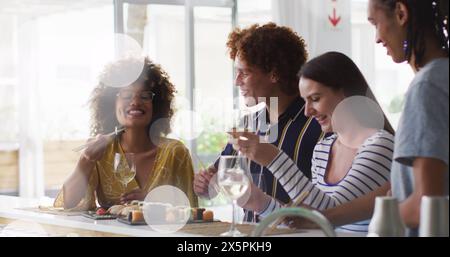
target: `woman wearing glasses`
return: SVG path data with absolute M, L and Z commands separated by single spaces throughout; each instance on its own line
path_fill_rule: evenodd
M 186 193 L 192 207 L 199 205 L 192 188 L 193 176 L 193 166 L 188 150 L 181 142 L 163 137 L 170 132 L 170 121 L 174 112 L 171 107 L 174 96 L 175 89 L 168 76 L 160 67 L 146 58 L 144 64 L 143 70 L 138 79 L 130 85 L 123 87 L 111 87 L 102 82 L 94 89 L 90 102 L 91 114 L 91 134 L 96 137 L 88 140 L 88 146 L 82 153 L 74 171 L 64 184 L 55 201 L 55 206 L 62 206 L 67 209 L 82 210 L 95 209 L 97 200 L 101 207 L 106 207 L 135 200 L 144 200 L 148 192 L 161 185 L 172 185 Z M 115 153 L 134 153 L 134 162 L 136 166 L 136 176 L 125 186 L 114 174 Z M 116 78 L 138 60 L 129 58 L 117 62 L 107 67 L 103 73 L 102 78 Z M 105 135 L 115 130 L 117 126 L 124 128 L 124 131 L 115 136 Z

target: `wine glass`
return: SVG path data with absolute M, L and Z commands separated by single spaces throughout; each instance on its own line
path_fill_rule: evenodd
M 236 227 L 235 218 L 236 214 L 235 212 L 238 199 L 245 194 L 250 184 L 250 180 L 247 174 L 246 169 L 247 167 L 246 158 L 242 156 L 221 156 L 220 159 L 218 169 L 218 185 L 223 189 L 222 192 L 232 200 L 232 223 L 229 231 L 221 234 L 221 236 L 237 237 L 238 236 L 245 236 L 247 235 L 238 231 Z
M 232 125 L 229 129 L 229 142 L 233 145 L 233 149 L 236 151 L 236 155 L 239 157 L 243 156 L 241 152 L 237 149 L 235 144 L 237 143 L 238 139 L 239 138 L 235 138 L 235 134 L 233 133 L 240 132 L 249 132 L 249 117 L 250 119 L 249 113 L 244 112 L 240 110 L 235 110 L 233 113 Z M 235 162 L 236 170 L 238 167 L 238 162 Z M 243 138 L 241 137 L 241 139 L 245 139 Z
M 126 189 L 129 182 L 131 182 L 134 178 L 136 174 L 136 169 L 135 158 L 133 153 L 125 153 L 123 154 L 119 153 L 115 153 L 114 160 L 114 174 L 119 181 L 121 182 L 124 187 L 124 189 Z

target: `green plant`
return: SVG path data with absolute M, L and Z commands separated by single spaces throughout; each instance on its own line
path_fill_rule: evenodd
M 203 155 L 214 154 L 220 153 L 222 151 L 228 140 L 227 134 L 223 133 L 211 133 L 203 132 L 198 139 L 198 143 L 197 148 L 198 153 Z

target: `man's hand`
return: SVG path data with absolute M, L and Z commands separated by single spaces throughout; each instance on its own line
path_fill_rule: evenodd
M 217 193 L 210 184 L 212 183 L 216 183 L 215 181 L 211 181 L 213 177 L 217 172 L 217 171 L 213 166 L 211 167 L 210 167 L 206 170 L 200 170 L 194 177 L 194 191 L 197 196 L 209 199 L 213 197 Z
M 263 166 L 268 166 L 275 158 L 279 154 L 280 150 L 273 145 L 264 141 L 263 137 L 261 137 L 250 132 L 230 132 L 229 134 L 234 138 L 233 142 L 233 147 L 240 152 L 245 156 L 251 160 Z

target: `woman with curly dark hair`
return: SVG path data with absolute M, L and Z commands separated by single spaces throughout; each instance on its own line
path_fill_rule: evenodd
M 91 135 L 96 137 L 88 140 L 88 146 L 82 153 L 74 172 L 65 183 L 55 202 L 54 206 L 62 206 L 67 209 L 86 210 L 96 208 L 96 199 L 102 208 L 135 200 L 143 200 L 149 191 L 158 186 L 165 185 L 172 185 L 184 191 L 190 201 L 191 206 L 197 206 L 197 199 L 192 189 L 193 173 L 193 167 L 189 152 L 181 142 L 164 137 L 170 132 L 170 121 L 173 115 L 172 103 L 175 91 L 174 85 L 169 81 L 169 77 L 160 66 L 145 58 L 142 72 L 135 82 L 123 87 L 113 87 L 105 81 L 121 80 L 124 72 L 139 59 L 134 58 L 128 58 L 116 62 L 106 68 L 101 77 L 99 85 L 94 89 L 90 103 L 92 115 Z M 116 153 L 123 155 L 127 153 L 133 153 L 136 166 L 136 173 L 135 178 L 125 185 L 114 175 L 114 157 Z M 105 134 L 115 131 L 115 127 L 121 127 L 125 130 L 115 136 Z

